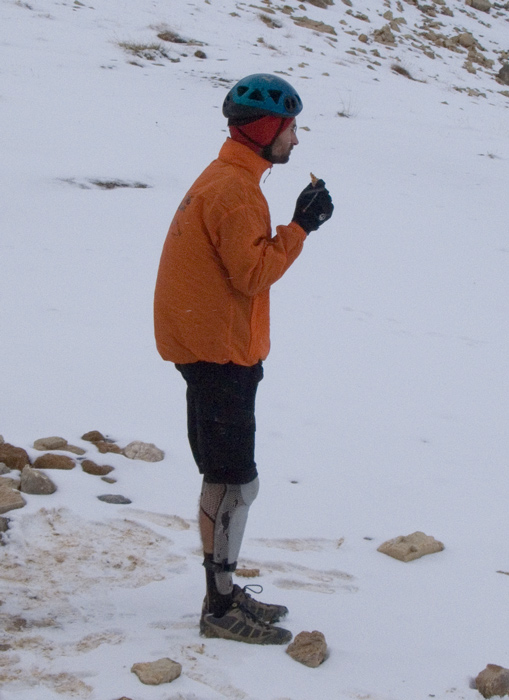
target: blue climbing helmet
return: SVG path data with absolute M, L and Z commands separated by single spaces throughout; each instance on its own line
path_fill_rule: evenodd
M 301 112 L 303 107 L 301 99 L 295 89 L 285 80 L 275 75 L 261 73 L 247 76 L 239 81 L 227 94 L 223 104 L 223 115 L 232 123 L 240 121 L 252 121 L 267 115 L 279 116 L 285 118 L 294 118 Z

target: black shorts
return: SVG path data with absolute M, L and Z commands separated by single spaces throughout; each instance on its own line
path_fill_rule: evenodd
M 232 363 L 220 364 L 205 362 L 197 362 L 188 364 L 176 364 L 177 369 L 181 372 L 187 383 L 187 402 L 188 436 L 194 459 L 206 482 L 211 483 L 240 484 L 248 483 L 258 476 L 254 458 L 255 444 L 255 400 L 258 383 L 263 377 L 262 363 L 247 367 Z

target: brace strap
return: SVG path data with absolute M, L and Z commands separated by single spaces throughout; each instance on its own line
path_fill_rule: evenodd
M 203 562 L 203 567 L 215 573 L 232 572 L 236 570 L 237 566 L 237 562 L 230 563 L 226 560 L 219 563 L 215 562 L 205 559 Z

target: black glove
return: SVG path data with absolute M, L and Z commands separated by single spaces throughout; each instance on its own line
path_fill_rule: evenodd
M 321 225 L 331 217 L 334 209 L 331 197 L 328 191 L 325 187 L 325 182 L 320 178 L 314 185 L 310 183 L 302 192 L 297 199 L 295 211 L 292 219 L 305 230 L 307 234 L 318 229 Z

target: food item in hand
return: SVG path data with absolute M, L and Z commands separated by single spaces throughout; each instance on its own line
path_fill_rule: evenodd
M 318 181 L 318 179 L 311 171 L 310 176 L 311 182 L 313 187 L 315 187 Z

